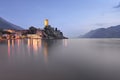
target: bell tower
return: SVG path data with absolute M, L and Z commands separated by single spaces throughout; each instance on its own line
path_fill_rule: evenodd
M 48 19 L 45 19 L 44 24 L 45 27 L 48 27 L 49 23 Z

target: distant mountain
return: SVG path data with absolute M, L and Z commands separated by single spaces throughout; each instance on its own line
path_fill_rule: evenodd
M 86 38 L 120 38 L 120 25 L 116 25 L 118 26 L 114 26 L 107 28 L 101 28 L 94 30 L 91 31 L 87 33 L 83 36 L 81 37 Z
M 21 30 L 24 29 L 19 26 L 13 24 L 0 17 L 0 29 L 13 29 L 17 30 Z

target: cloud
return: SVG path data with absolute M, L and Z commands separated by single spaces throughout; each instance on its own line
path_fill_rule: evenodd
M 116 6 L 112 7 L 115 8 L 120 8 L 120 1 Z
M 104 26 L 106 24 L 104 23 L 96 23 L 95 26 Z

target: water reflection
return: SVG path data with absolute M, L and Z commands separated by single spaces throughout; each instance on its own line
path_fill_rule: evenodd
M 63 44 L 66 48 L 68 45 L 68 39 L 63 39 Z
M 42 40 L 40 39 L 28 39 L 27 41 L 28 49 L 29 53 L 31 48 L 32 50 L 33 48 L 34 52 L 36 52 L 37 54 L 37 51 L 38 53 L 42 45 Z
M 63 47 L 67 47 L 68 43 L 67 39 L 65 40 L 43 40 L 43 44 L 42 48 L 43 46 L 43 51 L 45 63 L 48 63 L 48 57 L 54 54 L 56 54 L 60 52 L 58 51 L 57 50 L 60 45 Z M 56 50 L 56 52 L 52 52 L 55 51 Z M 62 46 L 62 44 L 63 44 L 63 45 Z
M 0 70 L 1 68 L 0 75 L 0 80 L 17 80 L 21 79 L 21 77 L 26 79 L 27 80 L 32 80 L 36 79 L 43 80 L 86 80 L 87 77 L 87 80 L 111 80 L 112 76 L 114 79 L 112 80 L 120 80 L 120 44 L 120 40 L 92 40 L 85 39 L 73 40 L 75 39 L 67 40 L 50 40 L 30 39 L 26 39 L 24 40 L 11 40 L 1 41 L 0 44 Z M 102 79 L 97 79 L 100 78 Z M 119 79 L 115 79 L 118 78 L 119 78 Z
M 10 58 L 10 51 L 11 51 L 10 47 L 11 43 L 10 45 L 10 40 L 8 40 L 8 58 Z
M 44 54 L 44 58 L 46 64 L 48 61 L 48 43 L 44 41 L 44 52 L 43 50 Z
M 51 55 L 53 50 L 63 44 L 64 47 L 67 47 L 68 46 L 68 42 L 67 39 L 63 40 L 48 40 L 34 39 L 28 39 L 24 40 L 19 39 L 15 40 L 7 40 L 8 57 L 15 56 L 20 56 L 20 55 L 24 57 L 27 56 L 28 57 L 32 56 L 43 55 L 46 63 L 47 63 L 48 59 L 48 56 Z
M 15 43 L 14 45 L 14 40 L 12 40 L 12 45 L 13 49 L 14 47 Z
M 20 43 L 20 41 L 22 40 L 18 39 L 17 40 L 18 49 L 20 46 L 21 41 Z

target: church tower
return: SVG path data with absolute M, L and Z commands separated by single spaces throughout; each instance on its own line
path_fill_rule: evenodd
M 48 19 L 45 19 L 44 24 L 45 27 L 48 27 L 49 23 Z

